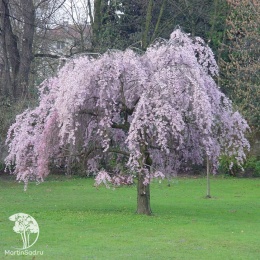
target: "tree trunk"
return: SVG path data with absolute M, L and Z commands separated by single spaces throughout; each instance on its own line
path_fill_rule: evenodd
M 146 19 L 143 33 L 142 38 L 142 48 L 145 50 L 147 48 L 148 44 L 148 40 L 149 32 L 151 24 L 152 17 L 153 5 L 153 0 L 149 0 L 148 6 L 147 8 Z
M 94 20 L 92 25 L 93 31 L 93 35 L 92 44 L 93 44 L 95 48 L 98 42 L 100 33 L 102 17 L 102 12 L 101 7 L 102 1 L 100 0 L 94 0 Z
M 153 34 L 151 38 L 151 42 L 155 40 L 158 34 L 159 28 L 161 21 L 161 20 L 163 16 L 164 11 L 166 6 L 166 0 L 164 0 L 160 9 L 160 11 L 156 24 Z
M 91 5 L 91 1 L 89 0 L 87 1 L 88 11 L 88 12 L 90 20 L 90 22 L 93 29 L 94 21 L 93 14 Z
M 28 90 L 30 67 L 33 57 L 32 52 L 32 48 L 34 35 L 35 17 L 35 11 L 34 7 L 33 0 L 21 0 L 19 6 L 21 13 L 21 18 L 20 18 L 23 22 L 22 38 L 19 39 L 15 32 L 14 28 L 12 27 L 9 2 L 8 0 L 3 0 L 0 2 L 1 32 L 1 39 L 2 49 L 5 53 L 4 54 L 4 60 L 5 74 L 3 80 L 5 84 L 9 82 L 9 91 L 14 98 L 18 99 L 22 97 L 22 93 L 26 95 Z
M 5 34 L 6 26 L 6 20 L 5 15 L 6 17 L 5 5 L 3 1 L 0 1 L 0 31 L 1 29 L 0 37 L 0 41 L 2 52 L 2 56 L 0 62 L 0 95 L 2 95 L 6 97 L 12 97 L 12 87 L 10 70 L 8 57 L 7 52 L 8 54 L 6 43 L 6 38 Z
M 146 175 L 145 171 L 151 172 L 150 171 L 150 169 L 152 164 L 152 160 L 148 151 L 146 145 L 141 145 L 140 149 L 144 159 L 140 159 L 140 166 L 141 170 L 138 175 L 137 196 L 137 214 L 140 214 L 151 215 L 152 211 L 151 212 L 150 201 L 150 187 L 149 183 L 145 185 L 144 183 L 145 175 Z
M 1 31 L 2 37 L 2 43 L 3 51 L 7 52 L 3 55 L 7 58 L 3 61 L 5 62 L 4 67 L 5 65 L 5 79 L 10 79 L 11 81 L 7 81 L 4 83 L 9 83 L 8 87 L 10 91 L 9 91 L 14 97 L 15 89 L 17 88 L 17 84 L 18 74 L 20 62 L 20 57 L 18 47 L 18 38 L 13 32 L 10 19 L 10 14 L 9 10 L 8 1 L 6 0 L 2 0 L 1 3 L 1 28 L 3 28 L 2 33 Z
M 27 95 L 28 91 L 29 80 L 30 68 L 33 57 L 32 49 L 34 37 L 35 16 L 35 12 L 33 0 L 22 0 L 21 2 L 22 12 L 24 20 L 23 32 L 22 39 L 22 43 L 20 55 L 19 77 L 17 89 L 15 93 L 15 96 L 19 98 L 22 95 Z
M 143 174 L 139 173 L 138 177 L 137 194 L 137 214 L 140 214 L 151 215 L 150 198 L 150 184 L 144 185 L 144 178 Z
M 209 39 L 212 40 L 213 38 L 213 34 L 215 33 L 215 29 L 217 21 L 218 9 L 218 4 L 219 6 L 218 0 L 214 0 L 214 9 L 213 14 L 212 14 L 210 19 L 211 21 L 211 26 L 209 34 Z

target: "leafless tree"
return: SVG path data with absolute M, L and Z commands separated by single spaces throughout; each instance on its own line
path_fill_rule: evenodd
M 45 22 L 65 1 L 57 0 L 40 0 L 36 1 L 30 0 L 0 0 L 0 28 L 1 32 L 0 39 L 0 65 L 1 70 L 0 87 L 0 93 L 16 100 L 28 95 L 28 90 L 31 64 L 34 58 L 34 42 L 37 31 L 36 29 L 43 25 L 44 20 L 41 20 L 41 25 L 37 16 L 40 12 L 41 8 L 47 7 L 52 7 L 45 17 Z

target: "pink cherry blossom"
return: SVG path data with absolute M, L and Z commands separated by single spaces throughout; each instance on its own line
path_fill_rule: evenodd
M 97 58 L 83 57 L 71 60 L 58 72 L 57 76 L 44 81 L 39 87 L 39 104 L 36 108 L 27 110 L 16 117 L 16 121 L 9 129 L 6 142 L 9 148 L 9 153 L 5 161 L 8 168 L 16 174 L 17 179 L 26 183 L 30 180 L 42 181 L 49 173 L 49 164 L 69 166 L 71 160 L 84 160 L 86 171 L 96 175 L 96 185 L 112 183 L 116 185 L 133 183 L 134 175 L 142 175 L 146 186 L 154 178 L 162 178 L 176 175 L 179 170 L 187 167 L 188 163 L 203 164 L 206 156 L 211 160 L 216 170 L 219 156 L 223 154 L 230 156 L 234 155 L 238 163 L 242 163 L 245 158 L 245 151 L 250 149 L 245 134 L 249 129 L 246 122 L 238 112 L 234 112 L 231 101 L 222 93 L 213 78 L 219 71 L 212 51 L 200 37 L 192 38 L 177 28 L 168 40 L 157 42 L 148 48 L 144 55 L 138 55 L 131 50 L 121 51 L 109 51 Z M 105 169 L 103 165 L 115 159 L 116 163 L 111 171 Z

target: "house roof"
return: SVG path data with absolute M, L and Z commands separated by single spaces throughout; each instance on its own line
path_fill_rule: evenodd
M 49 30 L 47 34 L 48 34 L 48 38 L 54 40 L 76 39 L 80 39 L 81 37 L 81 35 L 83 35 L 85 39 L 91 37 L 92 33 L 91 25 L 85 24 L 80 25 L 62 24 L 64 25 L 59 25 Z

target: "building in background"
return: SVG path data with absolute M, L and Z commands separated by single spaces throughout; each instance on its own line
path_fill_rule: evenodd
M 42 47 L 46 52 L 63 56 L 70 56 L 74 54 L 80 53 L 91 49 L 91 38 L 92 34 L 91 25 L 87 24 L 80 25 L 78 24 L 70 24 L 67 22 L 65 22 L 61 25 L 57 25 L 56 27 L 49 29 L 46 33 L 46 40 Z

